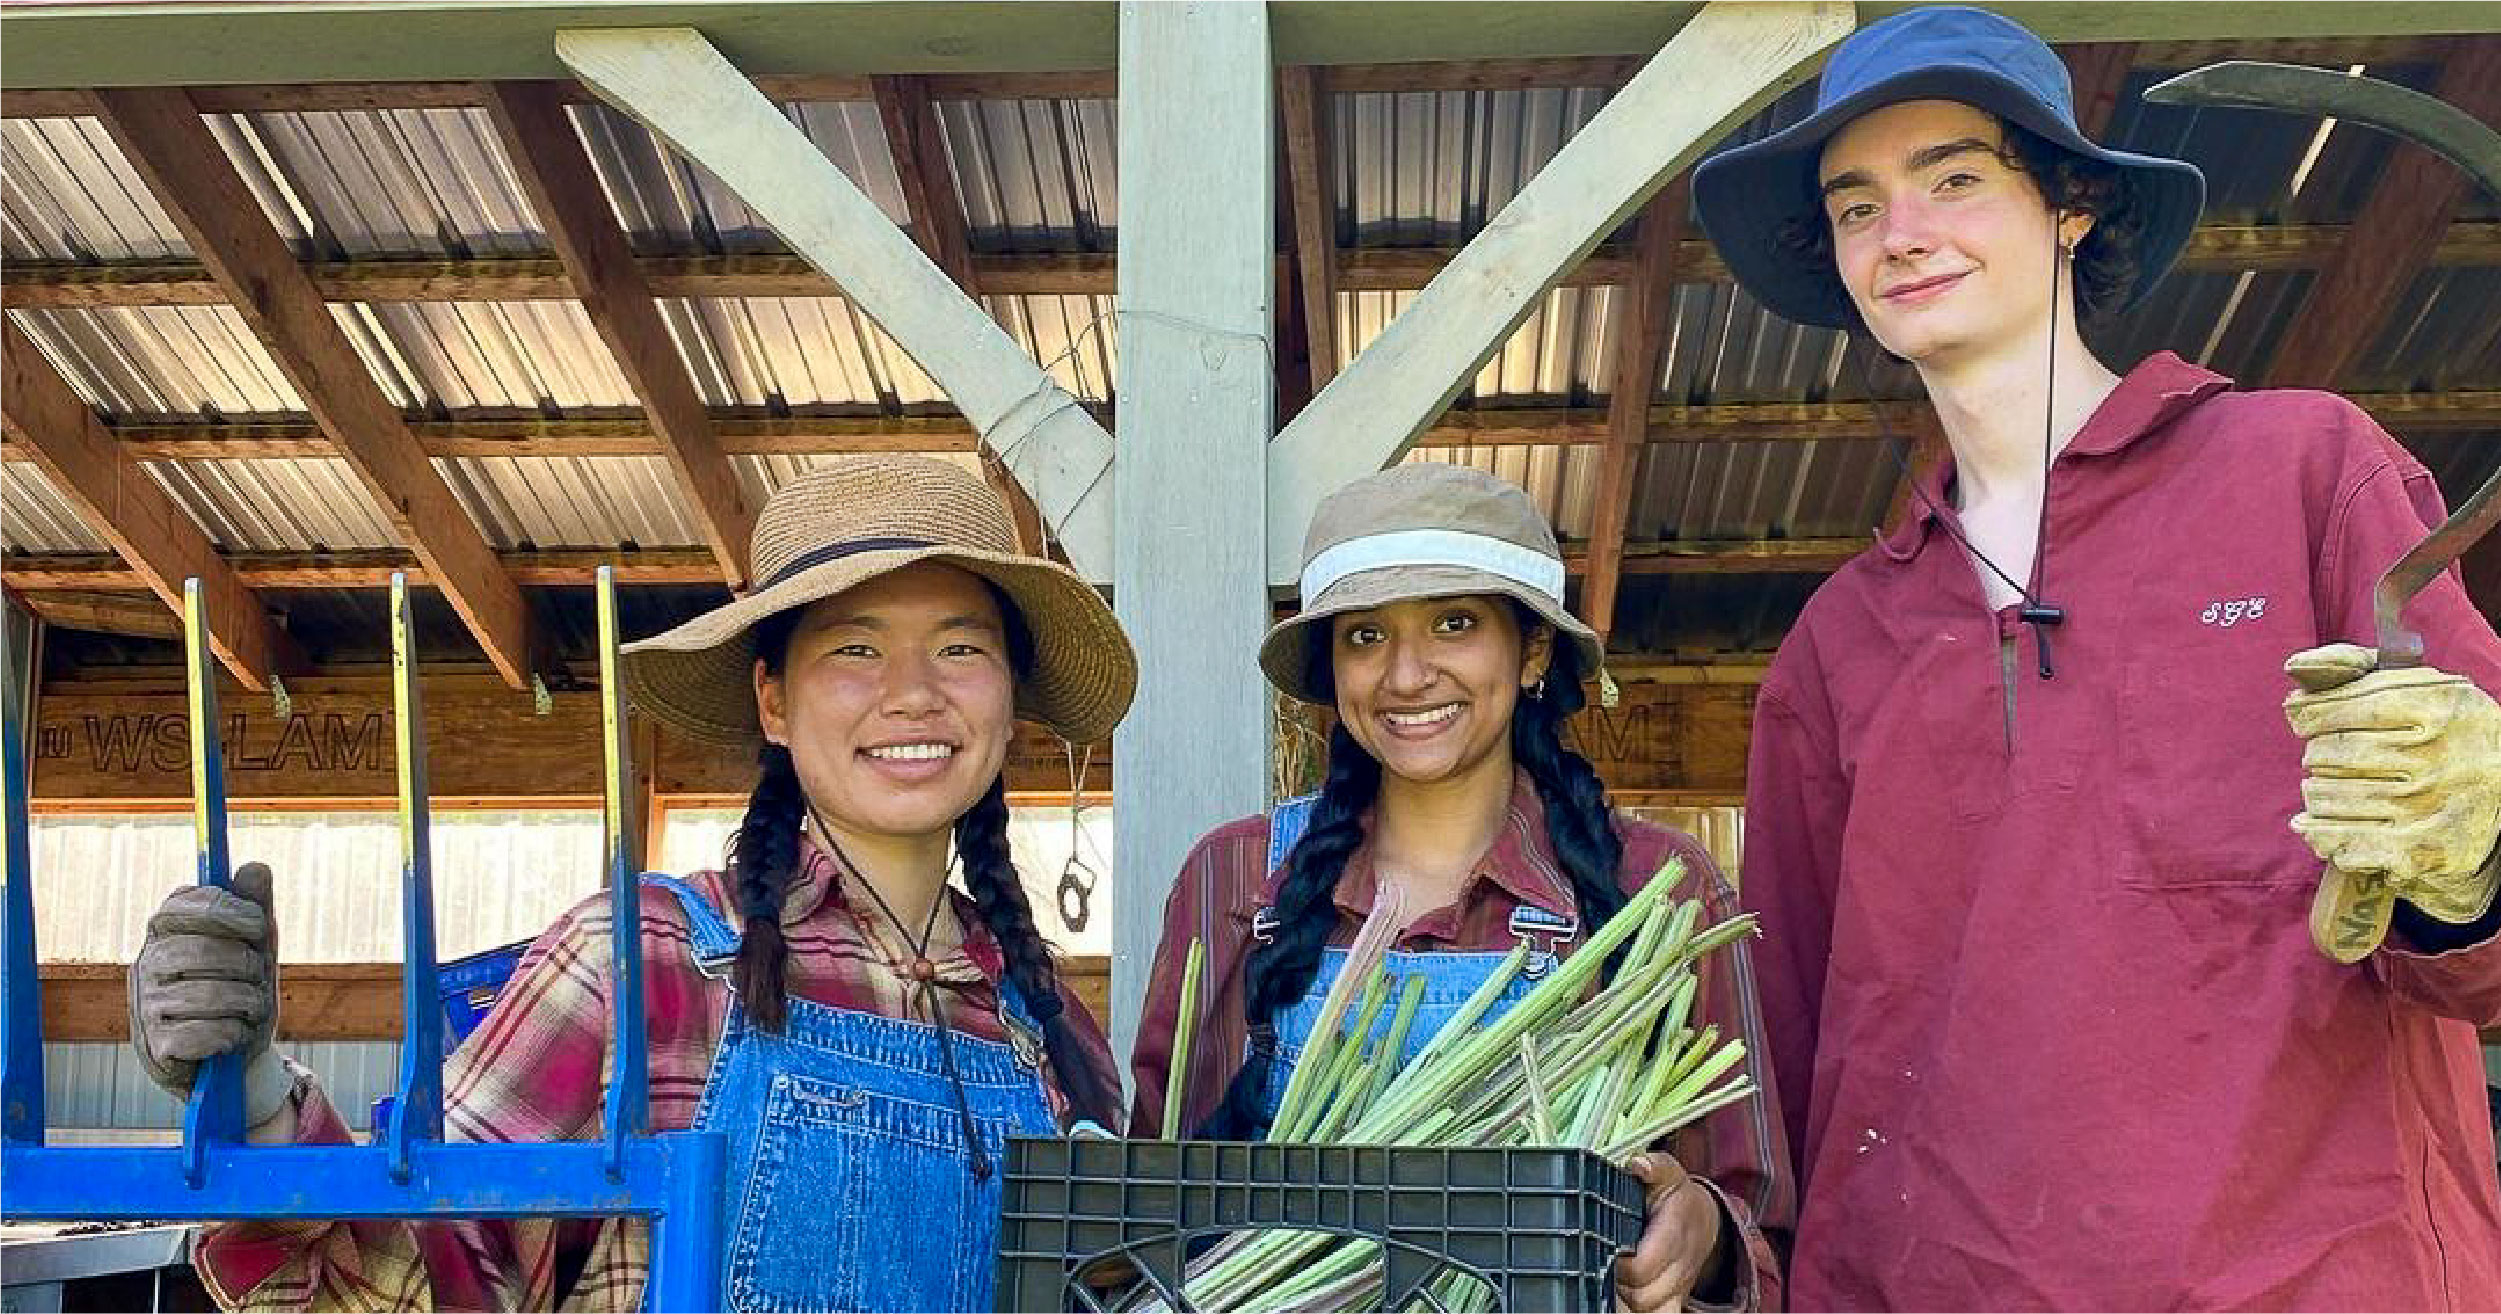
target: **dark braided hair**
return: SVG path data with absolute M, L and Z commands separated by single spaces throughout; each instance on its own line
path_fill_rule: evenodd
M 1208 1139 L 1258 1139 L 1268 1129 L 1264 1095 L 1273 1066 L 1273 1020 L 1303 997 L 1318 977 L 1322 954 L 1339 920 L 1332 897 L 1346 863 L 1365 837 L 1362 820 L 1378 796 L 1382 767 L 1340 723 L 1330 730 L 1329 770 L 1303 836 L 1290 853 L 1273 910 L 1276 928 L 1270 941 L 1254 947 L 1245 968 L 1244 1006 L 1255 1043 L 1199 1135 Z M 1625 904 L 1618 876 L 1623 847 L 1595 768 L 1563 742 L 1562 727 L 1584 704 L 1580 655 L 1567 638 L 1558 635 L 1537 694 L 1524 690 L 1513 711 L 1509 739 L 1514 761 L 1526 771 L 1542 799 L 1550 842 L 1573 887 L 1580 925 L 1593 930 Z M 1518 603 L 1512 603 L 1523 635 L 1546 623 Z
M 1113 1125 L 1119 1103 L 1107 1076 L 1091 1062 L 1074 1022 L 1068 1018 L 1050 949 L 1039 933 L 1010 854 L 1003 774 L 955 825 L 954 841 L 967 886 L 983 924 L 1000 945 L 1008 972 L 1041 1028 L 1054 1077 L 1074 1116 Z M 760 752 L 760 774 L 745 815 L 729 846 L 733 889 L 744 930 L 730 980 L 751 1022 L 769 1032 L 782 1032 L 787 1022 L 787 947 L 779 923 L 781 905 L 799 866 L 799 841 L 807 803 L 788 748 L 768 743 Z M 802 610 L 794 607 L 757 622 L 753 634 L 755 650 L 771 675 L 780 676 Z M 990 588 L 1005 622 L 1010 668 L 1021 681 L 1033 668 L 1034 648 L 1029 629 L 1008 599 Z

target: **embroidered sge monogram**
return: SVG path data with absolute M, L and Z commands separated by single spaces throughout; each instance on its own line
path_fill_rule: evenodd
M 2198 617 L 2203 624 L 2229 628 L 2245 621 L 2256 621 L 2264 615 L 2267 599 L 2261 596 L 2248 598 L 2209 602 Z

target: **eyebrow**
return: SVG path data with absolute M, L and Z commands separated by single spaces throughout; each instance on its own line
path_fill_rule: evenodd
M 939 630 L 972 630 L 995 635 L 1003 628 L 997 623 L 977 615 L 966 614 L 946 617 L 937 622 L 935 628 Z M 847 616 L 835 616 L 824 622 L 823 629 L 851 627 L 882 633 L 889 629 L 887 622 L 873 612 Z
M 1966 137 L 1917 148 L 1906 159 L 1907 168 L 1912 171 L 1924 170 L 1955 156 L 1975 152 L 1997 156 L 2000 149 L 1978 138 Z M 1864 170 L 1850 170 L 1825 181 L 1819 189 L 1819 196 L 1827 197 L 1836 192 L 1850 188 L 1872 185 L 1872 176 Z

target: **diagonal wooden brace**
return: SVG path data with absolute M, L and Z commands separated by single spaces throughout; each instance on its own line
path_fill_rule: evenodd
M 830 278 L 946 392 L 1035 502 L 1077 569 L 1091 579 L 1107 582 L 1112 570 L 1111 435 L 1037 364 L 700 32 L 682 27 L 559 31 L 555 51 L 590 90 L 714 173 L 806 260 Z

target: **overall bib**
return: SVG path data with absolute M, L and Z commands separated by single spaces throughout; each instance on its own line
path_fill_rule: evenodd
M 697 1128 L 726 1133 L 729 1165 L 722 1204 L 728 1302 L 734 1310 L 960 1311 L 992 1308 L 1005 1138 L 1058 1134 L 1043 1095 L 1038 1054 L 1024 1059 L 1008 1044 L 950 1033 L 955 1069 L 994 1171 L 975 1181 L 935 1026 L 790 998 L 785 1032 L 777 1035 L 752 1027 L 735 996 L 699 1108 Z M 698 891 L 673 877 L 645 876 L 646 885 L 674 893 L 687 910 L 697 964 L 709 975 L 725 973 L 739 936 Z M 1001 982 L 1001 1001 L 1011 1025 L 1041 1034 L 1013 983 Z
M 1422 998 L 1399 1057 L 1409 1061 L 1450 1021 L 1507 957 L 1507 952 L 1390 952 L 1385 955 L 1393 1006 L 1384 1006 L 1368 1038 L 1382 1041 L 1391 1030 L 1401 977 L 1421 976 L 1426 981 Z M 1319 1020 L 1327 996 L 1348 960 L 1345 948 L 1324 948 L 1319 972 L 1303 997 L 1274 1018 L 1274 1052 L 1263 1097 L 1263 1113 L 1273 1121 L 1293 1070 Z M 1524 904 L 1511 917 L 1511 932 L 1525 942 L 1545 936 L 1545 947 L 1532 951 L 1518 976 L 1503 990 L 1482 1021 L 1498 1018 L 1529 991 L 1559 960 L 1555 950 L 1577 934 L 1577 921 Z M 1306 829 L 1317 796 L 1303 796 L 1278 805 L 1270 817 L 1269 871 L 1279 869 Z M 1274 932 L 1273 912 L 1263 907 L 1254 915 L 1253 935 L 1263 940 Z

